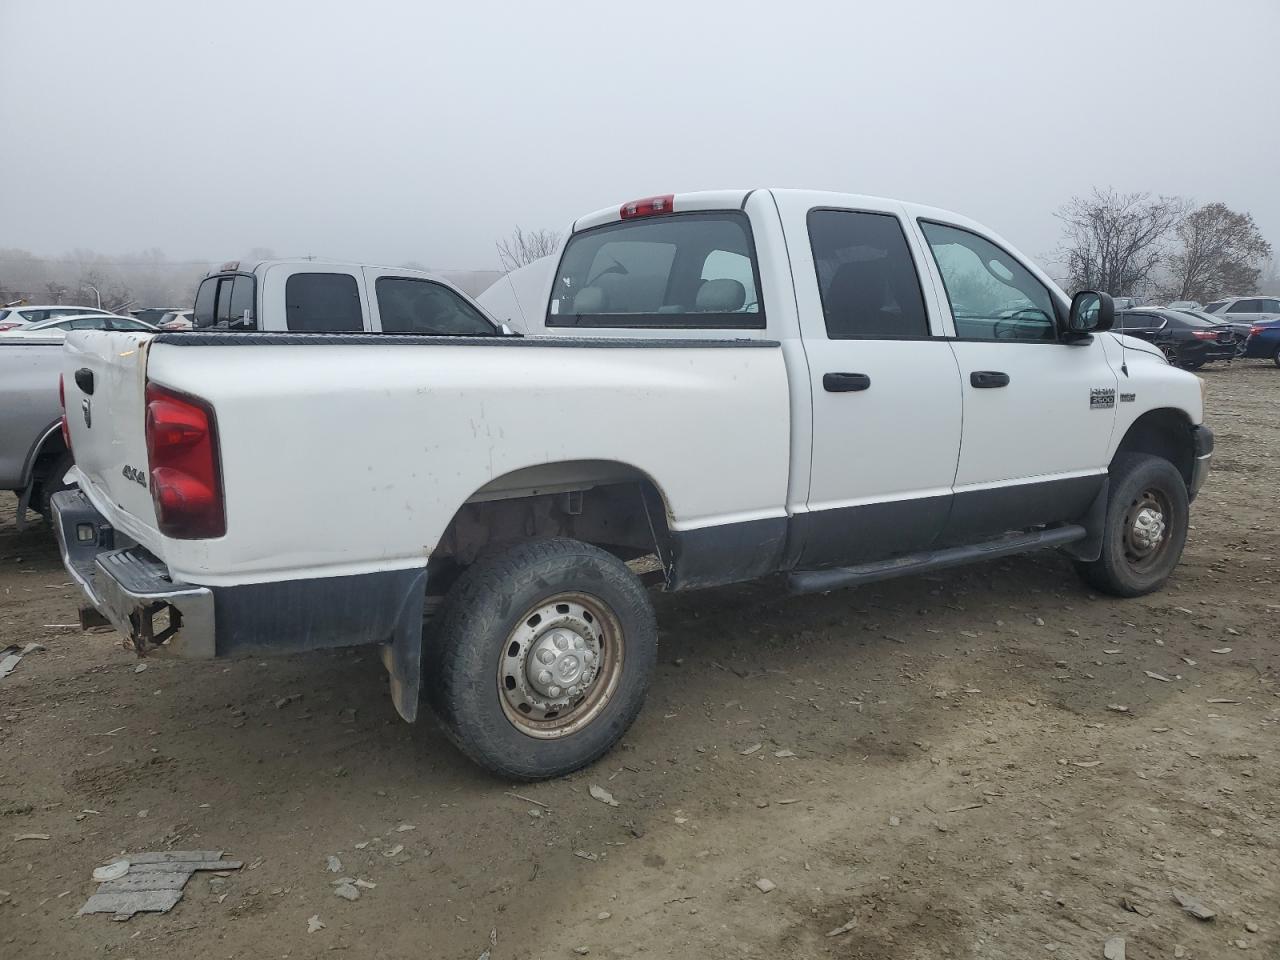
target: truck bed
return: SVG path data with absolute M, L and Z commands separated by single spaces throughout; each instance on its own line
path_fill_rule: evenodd
M 790 419 L 786 372 L 778 342 L 759 339 L 436 337 L 400 335 L 188 332 L 136 339 L 136 351 L 112 335 L 71 335 L 68 370 L 85 361 L 105 367 L 113 415 L 103 428 L 121 432 L 106 444 L 73 419 L 72 432 L 88 496 L 102 513 L 167 564 L 175 579 L 216 586 L 422 568 L 461 505 L 501 490 L 553 491 L 559 464 L 607 483 L 611 473 L 649 477 L 661 492 L 672 529 L 688 529 L 785 515 Z M 200 397 L 216 412 L 227 523 L 226 536 L 201 540 L 170 539 L 157 534 L 144 487 L 129 478 L 130 468 L 146 470 L 141 409 L 145 382 Z M 80 405 L 79 391 L 68 376 L 67 408 Z

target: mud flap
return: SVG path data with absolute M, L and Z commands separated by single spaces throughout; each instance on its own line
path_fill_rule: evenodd
M 426 568 L 417 572 L 404 597 L 404 602 L 396 621 L 395 629 L 390 642 L 381 646 L 381 657 L 389 676 L 392 699 L 398 713 L 408 722 L 414 722 L 418 713 L 421 676 L 421 657 L 423 634 L 423 619 L 427 574 Z
M 1101 555 L 1107 513 L 1110 477 L 1106 477 L 1084 517 L 1079 521 L 1088 532 L 1087 536 L 1083 539 L 1062 547 L 1063 552 L 1074 559 L 1084 562 L 1092 562 L 1098 560 Z

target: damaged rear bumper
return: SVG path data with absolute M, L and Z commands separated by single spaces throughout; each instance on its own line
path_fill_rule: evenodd
M 410 722 L 417 716 L 426 578 L 426 566 L 342 576 L 292 579 L 212 587 L 199 586 L 175 580 L 163 562 L 113 528 L 81 490 L 67 490 L 52 497 L 55 530 L 65 566 L 81 588 L 89 604 L 81 608 L 81 626 L 109 623 L 131 640 L 138 652 L 169 651 L 177 656 L 198 659 L 243 655 L 270 655 L 367 644 L 381 645 L 397 710 Z
M 79 585 L 89 603 L 80 609 L 83 627 L 102 622 L 95 613 L 131 640 L 140 653 L 160 646 L 178 656 L 197 659 L 212 659 L 216 653 L 215 603 L 211 589 L 172 580 L 165 565 L 143 548 L 124 537 L 111 527 L 82 492 L 74 489 L 55 494 L 52 499 L 54 528 L 65 567 Z

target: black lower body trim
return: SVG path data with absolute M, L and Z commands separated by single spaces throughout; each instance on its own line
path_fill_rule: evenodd
M 1105 472 L 1094 475 L 1017 484 L 955 493 L 949 517 L 936 543 L 944 547 L 971 543 L 1005 533 L 1053 523 L 1077 522 L 1085 517 L 1107 478 Z
M 699 588 L 752 580 L 776 572 L 781 568 L 788 527 L 788 518 L 778 517 L 671 532 L 671 569 L 669 587 L 673 590 Z
M 948 495 L 897 500 L 796 514 L 791 521 L 785 568 L 806 567 L 810 568 L 880 559 L 926 549 L 933 544 L 948 517 L 953 497 Z
M 384 644 L 393 697 L 398 711 L 406 720 L 414 720 L 417 714 L 426 576 L 426 567 L 347 576 L 293 580 L 213 588 L 216 630 L 216 655 L 275 654 L 367 644 Z

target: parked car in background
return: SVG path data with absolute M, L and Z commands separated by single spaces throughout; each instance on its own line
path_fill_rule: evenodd
M 1203 306 L 1199 301 L 1191 300 L 1178 300 L 1166 305 L 1169 309 L 1192 310 L 1201 310 Z
M 96 314 L 105 314 L 109 312 L 101 309 L 74 305 L 25 305 L 0 309 L 0 332 L 47 320 L 53 317 L 73 315 Z
M 1260 321 L 1252 326 L 1250 336 L 1243 355 L 1247 358 L 1270 359 L 1280 368 L 1280 319 Z
M 181 331 L 193 329 L 193 310 L 176 310 L 164 313 L 157 323 L 159 329 L 167 331 Z
M 1201 309 L 1181 309 L 1177 312 L 1218 325 L 1231 328 L 1245 339 L 1249 337 L 1253 324 L 1249 322 L 1226 319 L 1220 316 L 1208 313 Z
M 242 332 L 305 332 L 316 333 L 359 332 L 454 336 L 465 335 L 486 336 L 502 332 L 501 325 L 489 317 L 477 303 L 448 281 L 424 271 L 313 259 L 275 259 L 244 267 L 235 260 L 210 273 L 199 285 L 192 314 L 195 328 Z
M 1276 319 L 1280 319 L 1280 298 L 1261 296 L 1222 298 L 1205 306 L 1205 311 L 1219 318 L 1249 322 Z
M 182 311 L 182 307 L 172 306 L 174 307 L 148 307 L 132 308 L 128 311 L 132 316 L 144 322 L 158 327 L 162 318 L 167 314 Z
M 135 318 L 103 313 L 90 313 L 59 316 L 6 331 L 0 331 L 0 336 L 12 339 L 19 338 L 52 339 L 62 340 L 70 330 L 118 330 L 142 332 L 155 332 L 158 328 Z
M 1116 329 L 1126 334 L 1146 340 L 1159 348 L 1170 364 L 1189 370 L 1198 369 L 1208 362 L 1233 360 L 1241 350 L 1246 337 L 1227 325 L 1194 317 L 1183 312 L 1160 308 L 1138 308 L 1117 313 Z

